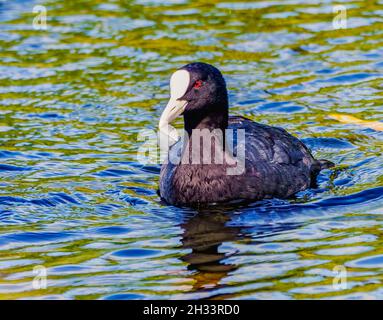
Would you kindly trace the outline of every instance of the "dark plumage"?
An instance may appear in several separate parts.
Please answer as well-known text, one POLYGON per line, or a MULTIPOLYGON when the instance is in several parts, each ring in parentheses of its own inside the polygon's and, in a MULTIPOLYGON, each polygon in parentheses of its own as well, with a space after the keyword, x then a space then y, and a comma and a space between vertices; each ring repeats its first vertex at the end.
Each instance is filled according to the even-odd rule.
MULTIPOLYGON (((211 131, 215 129, 236 129, 245 129, 245 171, 238 175, 227 175, 227 169, 231 166, 226 162, 219 164, 194 164, 182 161, 177 164, 167 163, 162 165, 160 177, 160 195, 166 202, 176 205, 191 205, 222 202, 241 199, 246 200, 259 200, 267 198, 289 198, 298 192, 306 189, 315 184, 318 173, 323 169, 334 165, 328 161, 314 159, 309 150, 302 142, 281 128, 273 127, 257 123, 243 117, 228 117, 228 99, 225 81, 219 71, 211 65, 200 63, 192 63, 180 69, 188 71, 190 78, 190 82, 184 95, 177 100, 188 102, 183 112, 185 129, 188 140, 183 144, 181 140, 171 147, 169 154, 179 154, 181 161, 191 157, 191 150, 194 134, 194 129, 207 129, 211 131)), ((212 145, 223 145, 226 154, 230 150, 225 144, 225 139, 213 140, 212 145)), ((212 152, 210 146, 202 146, 202 152, 212 152)), ((237 150, 234 146, 234 157, 237 150)))

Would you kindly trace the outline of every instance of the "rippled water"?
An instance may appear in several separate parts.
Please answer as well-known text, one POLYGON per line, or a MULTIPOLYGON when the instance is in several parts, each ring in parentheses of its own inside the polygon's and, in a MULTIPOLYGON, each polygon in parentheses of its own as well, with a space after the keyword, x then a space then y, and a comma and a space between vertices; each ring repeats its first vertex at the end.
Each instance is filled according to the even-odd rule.
POLYGON ((74 1, 35 1, 1 0, 0 8, 0 298, 131 299, 165 298, 194 299, 202 298, 225 299, 383 298, 383 132, 358 124, 339 122, 329 115, 351 115, 367 121, 381 121, 383 116, 383 0, 335 1, 348 9, 347 29, 333 30, 333 2, 288 0, 227 2, 198 0, 74 1), (144 166, 137 162, 137 133, 142 129, 155 129, 162 109, 167 100, 169 77, 176 68, 196 60, 212 63, 223 71, 230 91, 231 111, 263 123, 282 126, 306 141, 317 158, 327 158, 338 164, 337 170, 323 172, 319 178, 319 188, 302 193, 295 200, 258 203, 244 207, 225 206, 199 211, 171 207, 161 203, 156 193, 160 165, 144 166), (47 30, 35 30, 32 24, 35 4, 47 6, 47 30), (35 266, 45 266, 48 276, 47 289, 34 289, 35 266), (342 265, 347 269, 347 287, 332 285, 342 265))

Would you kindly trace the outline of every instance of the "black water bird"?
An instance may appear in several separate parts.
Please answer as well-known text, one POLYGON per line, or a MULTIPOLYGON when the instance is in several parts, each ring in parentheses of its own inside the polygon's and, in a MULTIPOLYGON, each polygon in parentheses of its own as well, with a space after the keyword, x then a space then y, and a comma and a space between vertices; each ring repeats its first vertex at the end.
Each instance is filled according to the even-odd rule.
POLYGON ((169 150, 169 158, 162 166, 160 176, 159 191, 161 198, 170 204, 181 206, 190 206, 241 200, 255 201, 270 198, 278 198, 285 199, 314 185, 319 172, 334 165, 328 160, 316 160, 304 143, 281 128, 257 123, 240 116, 229 116, 228 96, 225 81, 220 71, 211 65, 198 62, 189 64, 179 69, 172 75, 170 83, 171 96, 168 104, 162 114, 159 125, 160 132, 171 139, 176 139, 174 128, 169 125, 179 116, 183 114, 185 133, 184 139, 179 139, 169 150), (207 140, 202 137, 201 132, 210 133, 207 140), (241 128, 244 133, 240 142, 239 138, 241 128), (195 146, 199 147, 199 152, 195 153, 195 146), (205 155, 210 162, 204 162, 205 155), (229 139, 227 132, 233 133, 229 139), (179 159, 175 161, 169 161, 170 158, 179 159), (242 156, 239 150, 243 150, 242 156))

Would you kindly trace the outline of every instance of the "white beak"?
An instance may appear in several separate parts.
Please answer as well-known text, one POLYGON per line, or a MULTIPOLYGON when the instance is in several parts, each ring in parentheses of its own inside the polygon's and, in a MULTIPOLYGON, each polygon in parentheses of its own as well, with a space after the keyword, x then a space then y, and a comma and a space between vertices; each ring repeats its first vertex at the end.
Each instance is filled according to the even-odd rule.
POLYGON ((187 101, 172 99, 171 97, 161 116, 159 123, 159 127, 160 129, 169 125, 170 124, 183 113, 186 107, 187 103, 187 101))
POLYGON ((170 86, 171 96, 169 101, 162 114, 159 122, 159 126, 160 132, 170 137, 172 140, 177 141, 178 135, 175 128, 170 126, 173 121, 184 112, 188 102, 184 100, 180 100, 184 95, 187 91, 190 81, 190 75, 188 71, 184 70, 177 70, 172 76, 170 82, 170 86))

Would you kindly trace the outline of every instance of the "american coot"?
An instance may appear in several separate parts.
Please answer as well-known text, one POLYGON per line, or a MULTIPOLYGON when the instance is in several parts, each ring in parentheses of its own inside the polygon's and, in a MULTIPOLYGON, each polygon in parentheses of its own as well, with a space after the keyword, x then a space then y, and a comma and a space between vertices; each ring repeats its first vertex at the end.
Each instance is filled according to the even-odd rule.
POLYGON ((161 168, 159 188, 161 198, 170 204, 181 206, 190 206, 239 200, 260 200, 268 198, 287 198, 314 185, 318 174, 323 169, 334 166, 329 160, 315 160, 308 148, 299 140, 281 128, 264 125, 239 116, 229 117, 228 112, 228 97, 225 80, 218 69, 208 64, 199 62, 189 64, 179 69, 172 75, 170 83, 171 95, 170 100, 163 112, 159 123, 160 131, 170 134, 170 123, 183 114, 186 139, 180 140, 170 148, 169 155, 177 152, 180 156, 180 162, 165 161, 161 168), (235 147, 229 148, 226 135, 215 135, 217 139, 213 139, 212 144, 207 144, 199 136, 193 140, 196 131, 220 132, 237 132, 241 130, 245 132, 243 160, 244 168, 239 174, 228 174, 228 168, 233 165, 230 161, 215 161, 215 155, 211 156, 211 163, 193 161, 194 147, 200 143, 204 143, 201 154, 213 152, 217 146, 222 146, 223 153, 226 159, 232 159, 240 145, 238 140, 235 147), (232 157, 226 157, 232 149, 232 157))

